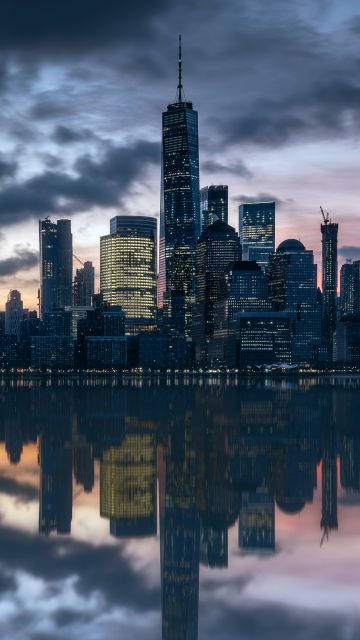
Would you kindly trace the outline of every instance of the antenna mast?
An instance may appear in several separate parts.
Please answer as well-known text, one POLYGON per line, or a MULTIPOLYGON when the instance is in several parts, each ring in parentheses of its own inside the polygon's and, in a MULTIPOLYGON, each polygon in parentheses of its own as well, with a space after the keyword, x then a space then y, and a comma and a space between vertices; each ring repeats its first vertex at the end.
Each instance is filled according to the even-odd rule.
POLYGON ((178 102, 181 103, 182 101, 182 91, 183 87, 182 82, 182 50, 181 33, 179 36, 179 48, 178 69, 178 88, 177 86, 178 92, 178 102))

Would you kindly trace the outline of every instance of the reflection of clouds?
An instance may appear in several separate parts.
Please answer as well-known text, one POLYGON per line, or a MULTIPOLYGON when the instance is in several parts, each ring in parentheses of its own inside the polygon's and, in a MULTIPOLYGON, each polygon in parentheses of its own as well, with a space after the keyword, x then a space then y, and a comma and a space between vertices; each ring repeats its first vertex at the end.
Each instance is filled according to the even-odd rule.
MULTIPOLYGON (((151 640, 159 637, 160 595, 158 586, 148 586, 142 574, 136 571, 128 558, 124 557, 122 547, 94 546, 75 541, 70 538, 41 538, 15 529, 2 527, 0 531, 0 544, 2 551, 2 559, 0 589, 4 594, 0 610, 0 620, 3 637, 16 638, 15 632, 19 627, 19 610, 23 619, 27 618, 26 628, 31 628, 35 634, 51 633, 53 638, 64 638, 64 629, 69 640, 85 633, 89 639, 102 638, 106 628, 106 637, 111 638, 111 629, 121 631, 121 638, 139 637, 151 640), (123 626, 128 629, 128 635, 123 635, 123 626), (138 628, 139 636, 133 635, 138 628)), ((22 632, 21 639, 26 638, 22 632)))
POLYGON ((334 614, 321 614, 307 611, 298 607, 289 608, 279 605, 271 605, 261 602, 256 605, 242 600, 237 608, 231 608, 224 604, 221 609, 204 607, 200 612, 200 625, 199 640, 210 638, 218 640, 260 640, 279 640, 279 638, 298 640, 354 640, 359 637, 360 627, 360 620, 357 616, 352 620, 342 618, 334 614))

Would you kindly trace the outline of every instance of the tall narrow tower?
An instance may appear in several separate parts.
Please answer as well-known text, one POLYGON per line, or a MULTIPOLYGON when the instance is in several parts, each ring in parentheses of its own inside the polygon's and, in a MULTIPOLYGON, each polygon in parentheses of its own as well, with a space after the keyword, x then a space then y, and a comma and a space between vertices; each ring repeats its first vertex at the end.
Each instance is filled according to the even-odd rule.
POLYGON ((179 280, 185 296, 187 334, 191 323, 191 308, 194 291, 195 260, 194 259, 197 239, 200 231, 199 166, 198 131, 198 113, 193 108, 193 104, 184 100, 182 81, 182 68, 181 37, 179 37, 179 56, 177 98, 176 102, 169 104, 166 111, 162 113, 162 162, 160 228, 160 256, 158 294, 158 306, 162 308, 164 292, 179 289, 179 280), (179 270, 185 264, 183 276, 179 278, 179 270), (175 264, 179 255, 180 265, 175 264))
POLYGON ((336 327, 337 309, 337 288, 338 272, 337 249, 338 224, 331 221, 329 214, 324 212, 321 207, 322 216, 324 221, 321 225, 322 241, 322 280, 323 302, 323 330, 324 336, 332 345, 333 335, 336 327))

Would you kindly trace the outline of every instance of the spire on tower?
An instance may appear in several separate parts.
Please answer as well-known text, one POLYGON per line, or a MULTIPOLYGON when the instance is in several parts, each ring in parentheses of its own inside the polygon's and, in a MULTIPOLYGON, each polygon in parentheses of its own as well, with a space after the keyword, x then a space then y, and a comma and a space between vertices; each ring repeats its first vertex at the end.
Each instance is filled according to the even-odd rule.
POLYGON ((178 69, 178 88, 177 86, 178 92, 178 102, 181 103, 182 101, 182 92, 183 88, 182 81, 182 52, 181 33, 179 36, 179 48, 178 69))

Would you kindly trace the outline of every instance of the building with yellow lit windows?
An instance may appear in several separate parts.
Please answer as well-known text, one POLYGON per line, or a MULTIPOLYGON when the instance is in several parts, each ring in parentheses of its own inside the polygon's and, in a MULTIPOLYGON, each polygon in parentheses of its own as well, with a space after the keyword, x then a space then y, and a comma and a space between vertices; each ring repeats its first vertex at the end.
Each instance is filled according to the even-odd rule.
POLYGON ((139 332, 153 330, 156 325, 156 298, 157 222, 156 218, 145 216, 134 216, 124 215, 112 218, 110 222, 110 234, 100 238, 100 288, 105 302, 121 307, 125 313, 125 328, 127 334, 135 334, 139 332))

